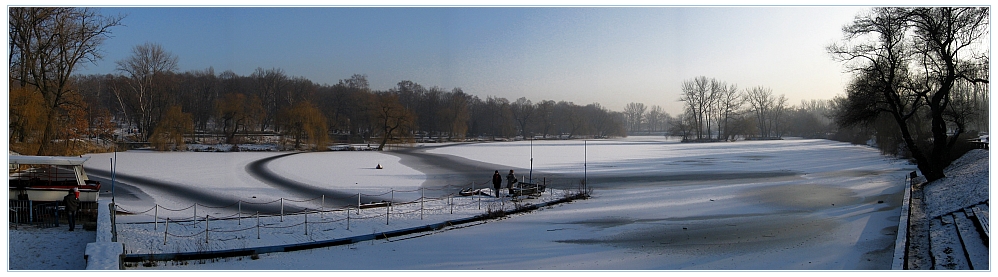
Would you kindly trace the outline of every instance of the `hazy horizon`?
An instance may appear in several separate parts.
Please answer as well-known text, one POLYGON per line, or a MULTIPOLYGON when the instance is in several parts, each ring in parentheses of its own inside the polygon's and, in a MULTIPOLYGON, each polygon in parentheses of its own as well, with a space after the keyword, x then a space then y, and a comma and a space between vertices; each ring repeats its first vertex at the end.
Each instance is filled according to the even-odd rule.
POLYGON ((229 70, 246 77, 256 69, 281 69, 289 76, 303 77, 316 83, 332 85, 355 74, 366 74, 373 90, 386 90, 405 80, 448 90, 457 87, 478 97, 497 96, 513 100, 523 96, 535 102, 542 100, 567 101, 582 105, 596 102, 618 112, 631 102, 662 106, 671 115, 683 111, 679 101, 681 82, 700 76, 719 79, 742 89, 759 86, 770 87, 775 95, 785 94, 793 106, 810 99, 829 99, 842 93, 850 75, 824 51, 826 46, 843 38, 840 29, 868 6, 637 7, 104 7, 99 7, 101 14, 124 14, 123 26, 112 28, 112 36, 100 47, 105 57, 97 63, 78 67, 77 74, 119 74, 114 63, 131 55, 132 47, 149 42, 158 44, 179 58, 179 72, 213 68, 216 74, 229 70))

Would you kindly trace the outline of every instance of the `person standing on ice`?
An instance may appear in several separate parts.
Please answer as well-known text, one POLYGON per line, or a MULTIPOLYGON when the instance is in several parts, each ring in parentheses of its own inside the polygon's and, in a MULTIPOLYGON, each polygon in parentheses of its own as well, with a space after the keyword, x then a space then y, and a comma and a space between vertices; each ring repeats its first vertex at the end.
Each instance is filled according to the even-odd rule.
POLYGON ((69 225, 69 231, 74 231, 75 225, 75 219, 79 206, 79 202, 77 194, 78 190, 76 187, 71 190, 67 192, 69 193, 63 199, 65 207, 65 211, 67 216, 67 220, 69 225))
POLYGON ((510 170, 508 175, 506 176, 507 180, 507 188, 513 188, 513 185, 517 183, 518 181, 515 176, 513 170, 510 170))
POLYGON ((492 182, 494 190, 495 196, 497 199, 499 196, 499 192, 501 188, 502 177, 501 176, 497 169, 492 177, 492 182))

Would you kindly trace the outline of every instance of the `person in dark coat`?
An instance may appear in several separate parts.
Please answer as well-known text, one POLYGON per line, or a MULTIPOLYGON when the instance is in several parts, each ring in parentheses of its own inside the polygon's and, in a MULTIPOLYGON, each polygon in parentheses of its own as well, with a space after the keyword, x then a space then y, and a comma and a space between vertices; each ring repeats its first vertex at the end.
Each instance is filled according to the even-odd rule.
POLYGON ((510 170, 508 175, 506 176, 507 180, 507 188, 513 188, 514 184, 516 184, 518 181, 515 176, 513 170, 510 170))
POLYGON ((497 169, 492 177, 492 182, 495 194, 495 197, 499 198, 499 192, 501 188, 502 178, 497 169))
POLYGON ((69 226, 69 231, 74 231, 75 225, 75 218, 77 214, 77 210, 79 209, 80 202, 76 194, 78 190, 77 188, 74 188, 68 192, 68 193, 63 199, 65 207, 65 210, 69 226))

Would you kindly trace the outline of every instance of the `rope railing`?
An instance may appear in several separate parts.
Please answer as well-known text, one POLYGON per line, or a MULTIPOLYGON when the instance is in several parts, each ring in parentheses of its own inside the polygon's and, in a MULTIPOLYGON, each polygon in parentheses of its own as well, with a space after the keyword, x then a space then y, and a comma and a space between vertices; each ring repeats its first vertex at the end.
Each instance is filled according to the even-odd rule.
POLYGON ((113 210, 112 211, 112 215, 115 210, 118 211, 120 211, 125 213, 134 214, 143 214, 148 212, 151 211, 157 207, 155 206, 153 207, 148 209, 148 210, 140 212, 135 212, 129 211, 117 205, 114 205, 115 209, 113 210))
POLYGON ((358 193, 359 195, 366 196, 381 196, 388 195, 393 192, 392 191, 388 192, 387 192, 379 194, 370 194, 358 193))
MULTIPOLYGON (((412 190, 393 190, 379 194, 369 194, 357 193, 353 197, 392 195, 392 201, 376 202, 367 204, 347 205, 336 207, 326 207, 325 195, 309 199, 296 199, 280 198, 272 201, 256 203, 239 200, 232 204, 223 206, 212 206, 196 203, 180 209, 166 207, 158 204, 142 212, 134 212, 117 205, 114 206, 115 210, 128 213, 127 217, 151 217, 151 221, 120 222, 123 217, 118 217, 115 224, 148 230, 143 224, 153 224, 152 230, 159 230, 163 236, 163 245, 167 245, 170 237, 177 239, 204 238, 197 243, 212 241, 211 233, 224 233, 229 234, 256 230, 257 239, 261 239, 262 234, 261 229, 273 230, 294 228, 303 230, 304 234, 311 238, 310 229, 316 230, 320 233, 341 228, 348 230, 362 221, 369 225, 373 220, 381 221, 383 225, 392 225, 392 221, 400 221, 424 220, 425 215, 441 215, 452 214, 456 211, 467 216, 484 214, 486 210, 502 209, 522 206, 517 201, 518 197, 491 197, 476 194, 469 196, 450 193, 433 197, 424 196, 426 191, 440 191, 452 186, 432 189, 424 188, 412 190), (280 203, 280 213, 262 213, 259 206, 251 210, 243 205, 265 205, 280 203), (396 201, 397 193, 402 194, 420 192, 419 198, 400 198, 396 201), (285 207, 284 202, 297 203, 316 203, 303 207, 285 207), (220 215, 218 210, 228 210, 232 212, 220 215), (191 214, 182 215, 191 209, 195 210, 191 214)), ((220 241, 233 239, 232 234, 224 239, 220 237, 214 240, 220 241)), ((546 195, 553 198, 555 194, 554 190, 549 190, 546 195)), ((568 196, 570 192, 558 192, 559 197, 568 196)), ((481 188, 491 188, 490 184, 483 184, 481 188)), ((301 232, 301 230, 292 230, 290 234, 301 232)), ((472 181, 471 188, 479 187, 472 181)), ((147 230, 135 234, 148 234, 147 230)), ((269 231, 267 235, 280 235, 269 231)), ((269 210, 277 210, 270 205, 269 210)), ((244 235, 235 238, 246 238, 244 235)))
MULTIPOLYGON (((150 211, 152 217, 159 220, 169 218, 175 222, 192 220, 201 217, 200 213, 189 216, 178 217, 174 216, 158 216, 159 210, 174 212, 180 212, 199 208, 212 208, 219 209, 217 207, 194 204, 185 208, 175 209, 156 204, 152 207, 143 211, 131 211, 118 205, 115 205, 116 210, 133 215, 141 215, 150 216, 150 211)), ((295 211, 287 211, 281 214, 262 214, 262 216, 288 216, 304 214, 325 213, 343 211, 349 208, 357 211, 356 206, 348 205, 337 208, 329 208, 321 207, 313 209, 302 209, 295 211)), ((424 197, 411 201, 388 203, 384 205, 397 209, 403 206, 421 203, 444 201, 448 201, 448 205, 454 205, 449 202, 458 194, 449 194, 444 197, 424 197)), ((233 213, 224 215, 217 215, 217 211, 212 217, 218 220, 226 220, 252 217, 242 211, 238 211, 233 213)), ((437 210, 446 209, 446 207, 434 208, 424 207, 425 210, 437 210)), ((124 224, 150 223, 148 222, 130 222, 124 224)), ((468 202, 463 206, 471 206, 477 204, 468 202)), ((220 207, 231 207, 232 205, 220 207)), ((283 199, 285 200, 294 201, 290 199, 283 199)))
POLYGON ((415 189, 413 190, 392 190, 395 192, 405 193, 414 192, 418 192, 422 189, 415 189))
MULTIPOLYGON (((218 228, 206 228, 197 232, 186 234, 173 233, 169 232, 169 226, 164 229, 164 245, 169 241, 168 237, 181 238, 201 237, 203 234, 208 242, 209 233, 231 233, 248 231, 248 230, 264 228, 269 229, 281 229, 292 228, 309 224, 310 223, 316 225, 335 223, 352 220, 365 220, 381 218, 388 216, 417 212, 420 210, 413 210, 408 212, 401 212, 382 214, 368 215, 370 216, 351 217, 336 219, 323 219, 308 221, 307 216, 310 214, 320 213, 322 211, 308 211, 291 215, 305 215, 305 221, 296 223, 281 224, 277 223, 259 224, 253 226, 230 230, 218 228)), ((172 220, 168 217, 165 224, 168 225, 172 223, 178 227, 192 228, 198 228, 198 223, 195 221, 184 221, 172 220)), ((214 221, 232 220, 231 219, 215 218, 214 221)), ((206 215, 205 222, 210 221, 206 215)), ((259 219, 259 214, 255 216, 259 219)), ((442 210, 442 208, 438 208, 437 210, 442 210)))
MULTIPOLYGON (((133 215, 142 214, 148 215, 149 212, 153 212, 155 217, 159 219, 167 218, 156 215, 160 210, 172 212, 180 212, 194 209, 194 214, 189 218, 194 218, 198 217, 197 208, 218 209, 226 209, 238 206, 240 210, 242 209, 242 204, 263 205, 281 202, 281 210, 288 208, 283 205, 284 201, 295 203, 302 203, 315 201, 325 196, 302 200, 283 198, 267 202, 261 202, 257 203, 239 200, 232 204, 223 206, 212 206, 195 203, 189 206, 182 208, 171 208, 157 204, 150 208, 143 211, 131 211, 119 205, 114 205, 117 211, 133 215)), ((415 203, 447 200, 460 195, 454 193, 450 193, 439 197, 421 197, 411 201, 395 202, 388 202, 387 205, 397 206, 415 203)), ((358 207, 353 205, 347 205, 339 207, 330 208, 320 205, 319 207, 313 208, 314 212, 322 212, 339 211, 351 207, 358 207)), ((242 211, 238 211, 229 216, 215 216, 218 218, 242 217, 242 211)), ((289 215, 300 213, 298 212, 284 212, 279 215, 289 215)), ((394 191, 386 193, 371 196, 387 195, 396 192, 405 192, 403 191, 394 191)), ((181 218, 173 217, 176 219, 187 219, 182 217, 181 218)), ((378 202, 374 204, 380 204, 386 202, 378 202)), ((412 190, 410 192, 421 191, 419 190, 412 190)), ((365 205, 360 202, 359 206, 365 205)), ((279 214, 268 214, 271 215, 277 215, 279 214)))

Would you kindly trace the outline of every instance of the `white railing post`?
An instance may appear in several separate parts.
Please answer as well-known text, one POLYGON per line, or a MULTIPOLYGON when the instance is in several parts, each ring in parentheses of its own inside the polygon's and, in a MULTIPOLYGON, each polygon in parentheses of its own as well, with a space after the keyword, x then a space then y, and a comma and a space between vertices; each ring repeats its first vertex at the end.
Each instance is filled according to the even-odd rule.
POLYGON ((154 208, 155 209, 154 214, 154 230, 158 230, 158 206, 160 205, 156 204, 154 208))
POLYGON ((167 243, 168 228, 169 220, 169 216, 166 220, 165 224, 164 239, 164 245, 168 244, 167 243))
POLYGON ((349 230, 350 228, 350 214, 349 210, 350 210, 349 206, 347 206, 346 215, 347 213, 347 228, 345 229, 349 230))
POLYGON ((196 229, 197 225, 196 217, 197 215, 196 209, 197 207, 197 203, 194 203, 193 208, 194 213, 193 220, 194 226, 196 229))
POLYGON ((360 215, 361 199, 361 195, 362 194, 358 193, 358 199, 357 197, 358 202, 356 203, 358 203, 358 207, 357 214, 360 215))

